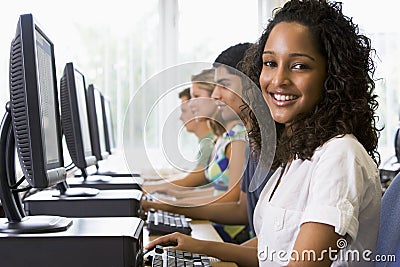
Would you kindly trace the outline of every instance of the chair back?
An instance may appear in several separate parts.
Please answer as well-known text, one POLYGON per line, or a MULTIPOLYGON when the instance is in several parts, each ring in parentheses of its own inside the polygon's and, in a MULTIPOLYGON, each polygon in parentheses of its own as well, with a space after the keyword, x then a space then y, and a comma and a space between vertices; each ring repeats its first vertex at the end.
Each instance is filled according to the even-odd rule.
POLYGON ((385 267, 400 266, 400 172, 395 177, 392 182, 388 187, 383 196, 382 201, 380 221, 380 227, 378 236, 377 247, 376 255, 382 258, 386 258, 396 256, 396 262, 388 262, 390 261, 378 262, 376 263, 376 267, 385 267))

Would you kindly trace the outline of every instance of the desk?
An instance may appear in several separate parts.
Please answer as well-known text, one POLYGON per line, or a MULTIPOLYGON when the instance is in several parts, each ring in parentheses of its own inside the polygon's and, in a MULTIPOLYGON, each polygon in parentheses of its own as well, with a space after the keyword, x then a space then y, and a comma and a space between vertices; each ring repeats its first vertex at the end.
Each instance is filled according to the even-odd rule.
MULTIPOLYGON (((220 242, 224 242, 211 224, 210 221, 204 220, 194 220, 190 222, 192 229, 192 231, 191 236, 197 239, 199 239, 220 242)), ((146 226, 143 229, 143 244, 145 245, 151 241, 158 237, 159 236, 149 236, 146 226)), ((217 267, 233 267, 238 266, 234 263, 228 262, 212 262, 212 266, 217 267)))

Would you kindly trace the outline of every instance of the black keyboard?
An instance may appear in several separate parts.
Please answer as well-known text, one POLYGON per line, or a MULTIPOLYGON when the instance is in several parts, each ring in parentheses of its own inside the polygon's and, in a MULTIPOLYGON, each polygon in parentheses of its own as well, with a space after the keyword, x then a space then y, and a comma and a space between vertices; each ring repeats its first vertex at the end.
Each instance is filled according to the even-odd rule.
POLYGON ((208 256, 201 254, 197 254, 185 251, 180 250, 176 250, 173 248, 167 248, 165 251, 162 246, 157 246, 154 250, 154 255, 153 253, 151 265, 153 267, 195 267, 199 267, 203 266, 204 267, 208 266, 211 267, 211 262, 208 256))
POLYGON ((192 234, 191 233, 192 229, 187 219, 184 215, 177 214, 159 210, 150 209, 147 214, 147 228, 149 232, 149 235, 161 235, 168 234, 178 232, 188 235, 192 234))

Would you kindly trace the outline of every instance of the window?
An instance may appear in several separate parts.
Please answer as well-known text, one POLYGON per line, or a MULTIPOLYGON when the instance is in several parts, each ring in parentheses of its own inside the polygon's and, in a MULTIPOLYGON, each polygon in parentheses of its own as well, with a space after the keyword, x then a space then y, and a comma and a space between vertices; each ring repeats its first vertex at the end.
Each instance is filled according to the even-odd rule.
MULTIPOLYGON (((55 47, 56 66, 59 80, 66 63, 71 61, 81 69, 85 76, 87 84, 94 83, 111 102, 113 114, 118 136, 122 136, 123 118, 126 107, 138 86, 150 75, 158 71, 157 65, 158 49, 157 45, 159 20, 158 13, 158 0, 140 1, 117 0, 105 2, 72 0, 67 2, 60 3, 49 0, 26 1, 11 3, 2 9, 4 15, 0 16, 1 22, 5 30, 0 43, 0 85, 4 88, 0 92, 0 103, 3 107, 9 99, 9 83, 8 79, 9 47, 14 33, 19 14, 31 13, 46 30, 53 40, 55 47)), ((121 137, 117 142, 121 146, 121 137)))
POLYGON ((397 61, 400 56, 400 29, 395 25, 398 25, 398 13, 394 7, 392 1, 386 0, 380 1, 344 0, 343 11, 347 16, 352 17, 359 26, 362 32, 371 38, 372 46, 376 51, 377 57, 375 57, 375 61, 377 68, 375 73, 376 85, 376 92, 379 96, 378 100, 379 104, 378 115, 380 119, 379 126, 384 128, 380 136, 378 149, 381 154, 382 163, 390 159, 394 154, 394 135, 396 130, 399 125, 400 105, 400 79, 398 74, 400 73, 400 67, 397 61))
MULTIPOLYGON (((129 146, 136 150, 130 149, 131 158, 147 153, 152 165, 158 168, 168 167, 172 165, 181 165, 174 162, 179 157, 177 151, 173 157, 168 157, 167 145, 164 138, 166 133, 171 133, 182 124, 178 120, 179 112, 175 112, 179 107, 178 91, 190 85, 191 75, 200 72, 202 65, 210 67, 215 58, 224 50, 230 46, 243 42, 255 42, 259 36, 257 10, 258 2, 254 0, 250 1, 246 0, 221 0, 217 1, 209 0, 176 0, 174 1, 160 1, 160 17, 162 33, 160 42, 161 50, 160 63, 164 68, 168 68, 169 74, 164 77, 162 73, 158 76, 150 79, 158 80, 153 85, 144 84, 145 88, 140 88, 149 93, 138 98, 146 100, 141 108, 151 111, 145 119, 134 112, 135 107, 139 105, 139 101, 134 100, 136 104, 128 108, 128 113, 132 114, 130 121, 137 121, 136 126, 146 124, 146 147, 140 148, 138 144, 133 144, 129 146), (170 79, 175 76, 183 79, 176 79, 187 83, 172 85, 178 87, 167 94, 167 91, 173 89, 165 85, 170 83, 170 79), (147 100, 156 96, 150 95, 150 91, 157 93, 162 99, 154 103, 147 100), (200 62, 190 70, 181 64, 189 64, 193 62, 200 62), (177 70, 171 70, 175 65, 177 70), (152 108, 145 105, 154 105, 152 108), (186 76, 182 78, 183 72, 186 76)), ((178 141, 178 147, 172 148, 180 151, 179 155, 189 160, 193 158, 193 154, 197 149, 197 143, 191 134, 187 135, 182 131, 178 141)), ((143 139, 143 131, 139 130, 134 132, 132 138, 123 137, 129 142, 143 139)), ((143 160, 138 165, 144 166, 149 163, 141 158, 137 161, 143 160)), ((176 145, 176 135, 172 135, 170 141, 176 145)))
POLYGON ((216 1, 210 0, 179 0, 179 36, 178 41, 179 53, 178 58, 180 62, 193 61, 204 61, 213 62, 220 52, 233 45, 244 42, 255 42, 259 36, 258 28, 257 5, 257 1, 252 1, 238 0, 234 1, 230 0, 220 0, 216 1))

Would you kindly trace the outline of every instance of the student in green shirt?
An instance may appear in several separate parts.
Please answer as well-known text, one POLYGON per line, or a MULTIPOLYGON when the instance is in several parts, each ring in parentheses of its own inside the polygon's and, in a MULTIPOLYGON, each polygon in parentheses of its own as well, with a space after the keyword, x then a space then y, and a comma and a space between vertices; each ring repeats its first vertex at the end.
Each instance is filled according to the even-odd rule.
POLYGON ((206 194, 212 194, 212 188, 193 191, 200 186, 205 186, 209 183, 205 178, 205 169, 209 161, 217 136, 214 132, 218 132, 216 126, 209 120, 218 112, 216 104, 210 97, 215 87, 214 78, 215 69, 205 69, 199 73, 191 76, 192 86, 180 92, 179 97, 181 100, 181 114, 180 118, 188 132, 194 133, 199 139, 199 147, 198 162, 196 168, 183 178, 170 181, 160 181, 143 184, 143 192, 150 193, 157 192, 162 193, 179 198, 186 197, 187 195, 206 194), (202 108, 197 109, 196 105, 201 105, 202 108), (193 103, 193 98, 196 98, 196 103, 193 103), (207 111, 207 114, 202 111, 207 111))

